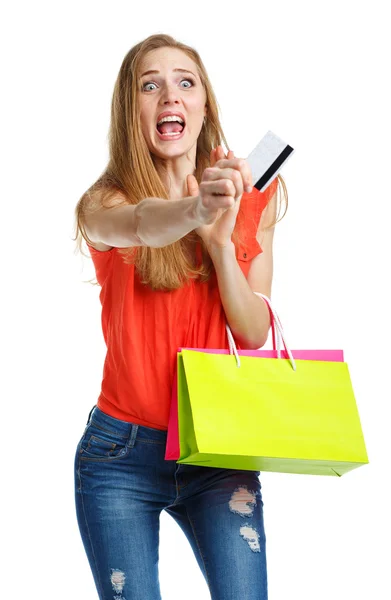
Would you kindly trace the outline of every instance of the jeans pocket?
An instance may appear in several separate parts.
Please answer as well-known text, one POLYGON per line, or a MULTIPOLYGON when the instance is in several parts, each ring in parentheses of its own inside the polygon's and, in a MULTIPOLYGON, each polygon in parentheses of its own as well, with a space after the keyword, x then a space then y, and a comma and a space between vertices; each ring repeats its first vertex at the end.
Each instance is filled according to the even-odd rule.
POLYGON ((85 431, 79 444, 79 458, 82 460, 115 460, 127 456, 131 447, 127 444, 128 436, 124 436, 117 432, 102 428, 91 421, 85 431))

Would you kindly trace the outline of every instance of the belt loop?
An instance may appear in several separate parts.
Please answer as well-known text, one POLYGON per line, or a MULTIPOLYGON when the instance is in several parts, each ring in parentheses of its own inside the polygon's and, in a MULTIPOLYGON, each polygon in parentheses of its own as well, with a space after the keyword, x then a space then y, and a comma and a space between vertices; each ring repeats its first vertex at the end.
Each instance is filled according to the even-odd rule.
POLYGON ((96 406, 97 405, 94 405, 89 414, 87 422, 87 426, 89 424, 91 417, 91 415, 96 406))
POLYGON ((132 424, 130 435, 130 437, 127 443, 127 446, 131 448, 133 448, 135 443, 139 426, 138 424, 132 424))

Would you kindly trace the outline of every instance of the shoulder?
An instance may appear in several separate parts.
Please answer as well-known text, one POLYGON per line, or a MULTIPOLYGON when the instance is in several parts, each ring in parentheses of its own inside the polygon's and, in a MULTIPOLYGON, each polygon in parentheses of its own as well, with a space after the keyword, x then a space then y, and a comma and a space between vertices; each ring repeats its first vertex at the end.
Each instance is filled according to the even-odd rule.
MULTIPOLYGON (((105 210, 129 204, 129 202, 124 193, 119 190, 107 190, 98 189, 87 192, 89 193, 85 195, 83 210, 85 215, 90 215, 98 211, 105 210)), ((106 252, 113 249, 113 247, 102 242, 97 242, 88 243, 89 248, 98 252, 106 252)))
POLYGON ((126 205, 130 203, 126 196, 122 191, 113 189, 106 189, 98 188, 100 189, 91 190, 86 193, 83 198, 83 208, 86 213, 92 213, 98 210, 108 209, 123 205, 126 205))
POLYGON ((92 244, 88 244, 89 247, 99 252, 106 252, 113 249, 113 246, 110 246, 101 242, 95 242, 92 244))

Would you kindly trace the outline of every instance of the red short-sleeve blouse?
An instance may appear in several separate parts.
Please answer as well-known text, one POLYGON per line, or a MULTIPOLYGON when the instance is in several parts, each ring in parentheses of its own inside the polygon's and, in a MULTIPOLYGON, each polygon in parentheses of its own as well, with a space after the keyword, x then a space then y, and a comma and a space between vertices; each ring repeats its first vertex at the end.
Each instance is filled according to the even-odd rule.
MULTIPOLYGON (((162 430, 167 430, 172 386, 176 363, 177 347, 210 348, 229 348, 225 325, 226 321, 215 272, 205 284, 192 280, 180 289, 168 292, 154 291, 141 283, 134 265, 124 264, 122 255, 114 248, 105 252, 99 251, 88 245, 95 269, 97 280, 101 287, 100 298, 102 306, 102 330, 107 349, 103 370, 101 389, 97 404, 102 411, 118 419, 162 430)), ((277 177, 262 194, 256 188, 242 196, 240 211, 243 211, 245 224, 242 243, 236 247, 236 259, 246 278, 252 259, 263 250, 255 238, 261 214, 276 190, 278 182, 277 177)))

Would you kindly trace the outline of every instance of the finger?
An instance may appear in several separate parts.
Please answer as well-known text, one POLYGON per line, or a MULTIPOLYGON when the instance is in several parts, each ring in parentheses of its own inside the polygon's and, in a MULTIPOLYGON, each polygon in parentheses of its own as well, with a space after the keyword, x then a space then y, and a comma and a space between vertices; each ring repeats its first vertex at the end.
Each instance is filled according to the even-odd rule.
MULTIPOLYGON (((251 192, 253 187, 252 180, 252 174, 250 169, 246 161, 244 165, 240 168, 237 161, 242 159, 236 159, 234 168, 238 169, 242 175, 243 181, 243 187, 245 192, 251 192)), ((216 149, 216 162, 210 166, 215 166, 217 162, 224 160, 231 160, 235 158, 233 150, 229 150, 226 157, 224 154, 223 148, 219 145, 216 149)), ((221 163, 216 165, 221 168, 225 167, 228 168, 228 165, 224 165, 221 163)))
MULTIPOLYGON (((243 183, 243 191, 248 193, 252 192, 253 187, 252 180, 252 174, 250 169, 246 161, 244 165, 238 169, 238 165, 236 161, 235 168, 239 170, 242 175, 243 183)), ((224 151, 221 145, 211 150, 211 158, 210 166, 214 167, 218 161, 224 160, 234 160, 234 150, 229 150, 225 157, 224 151)), ((223 168, 223 164, 216 166, 223 168)), ((229 166, 224 165, 227 169, 229 166)), ((236 159, 238 161, 241 159, 236 159)))
POLYGON ((224 150, 223 150, 222 146, 219 145, 217 149, 217 156, 218 160, 225 158, 224 150))
POLYGON ((231 172, 231 177, 234 176, 234 177, 233 181, 235 186, 238 190, 238 195, 240 196, 246 191, 244 182, 241 175, 241 172, 239 172, 239 176, 234 173, 238 173, 236 169, 234 169, 226 168, 227 172, 231 172))
POLYGON ((253 187, 252 180, 252 173, 249 165, 247 161, 245 160, 244 159, 244 163, 241 169, 240 168, 242 175, 244 188, 247 193, 251 192, 253 187))
POLYGON ((227 180, 223 181, 218 178, 213 177, 210 179, 202 182, 201 186, 202 186, 204 191, 209 195, 216 196, 223 196, 230 197, 236 200, 238 195, 234 182, 231 180, 227 180))
POLYGON ((228 152, 226 156, 221 145, 220 145, 216 147, 215 158, 215 162, 213 166, 215 166, 217 162, 223 159, 225 159, 225 161, 228 157, 228 152))
POLYGON ((221 146, 220 145, 211 150, 211 157, 210 166, 215 166, 216 162, 222 158, 225 158, 224 152, 221 146))
MULTIPOLYGON (((228 185, 227 192, 226 190, 225 195, 231 195, 236 199, 243 194, 244 190, 243 186, 243 182, 240 171, 236 169, 228 167, 224 168, 222 166, 205 171, 205 182, 211 182, 220 180, 224 179, 230 182, 224 185, 228 185)), ((223 162, 228 162, 227 160, 223 162)))
POLYGON ((196 179, 193 175, 188 175, 187 178, 187 182, 188 192, 190 196, 194 196, 198 195, 199 191, 199 188, 198 183, 196 179))
POLYGON ((243 183, 243 187, 245 192, 250 193, 253 187, 252 180, 252 175, 251 170, 246 160, 242 159, 235 159, 234 161, 235 165, 234 168, 238 169, 242 176, 243 183), (240 165, 240 161, 244 162, 240 165))

